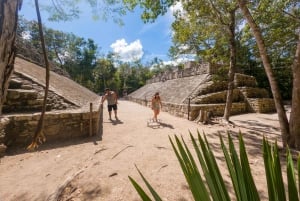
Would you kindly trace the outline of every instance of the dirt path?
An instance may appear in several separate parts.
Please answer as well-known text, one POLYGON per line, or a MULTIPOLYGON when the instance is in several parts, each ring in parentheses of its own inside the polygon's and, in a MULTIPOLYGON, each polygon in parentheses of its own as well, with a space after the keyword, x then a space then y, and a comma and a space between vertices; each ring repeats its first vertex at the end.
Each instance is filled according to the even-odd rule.
MULTIPOLYGON (((194 134, 204 131, 212 145, 217 156, 220 156, 218 132, 225 134, 225 130, 232 129, 232 135, 236 135, 240 129, 244 133, 247 149, 250 154, 251 165, 255 166, 253 173, 257 178, 263 199, 266 188, 264 178, 260 176, 264 170, 263 163, 260 155, 262 131, 272 140, 276 139, 280 141, 277 118, 277 114, 250 114, 235 116, 230 119, 236 124, 235 128, 216 125, 202 125, 162 112, 159 117, 162 121, 161 127, 157 128, 147 127, 147 121, 153 113, 149 108, 127 101, 119 101, 119 121, 109 121, 106 106, 104 108, 104 120, 102 141, 98 136, 87 139, 75 139, 70 142, 43 145, 38 152, 29 153, 19 150, 10 151, 9 155, 0 160, 0 201, 9 201, 71 200, 76 201, 82 200, 91 201, 131 201, 140 200, 137 194, 129 181, 128 176, 131 176, 140 183, 142 183, 135 166, 139 168, 165 201, 188 201, 192 199, 177 160, 169 142, 168 136, 183 135, 188 145, 191 145, 188 134, 189 130, 194 134)), ((222 170, 225 166, 221 159, 220 163, 222 170)))

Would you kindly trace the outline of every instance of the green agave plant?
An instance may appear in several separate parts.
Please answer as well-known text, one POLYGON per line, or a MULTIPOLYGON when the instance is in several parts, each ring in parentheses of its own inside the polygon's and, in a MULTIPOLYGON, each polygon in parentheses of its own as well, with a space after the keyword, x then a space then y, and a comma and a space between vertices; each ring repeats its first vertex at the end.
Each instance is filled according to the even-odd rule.
MULTIPOLYGON (((203 173, 202 177, 195 160, 185 142, 183 138, 179 139, 176 135, 174 141, 169 137, 171 144, 179 162, 195 201, 230 201, 231 199, 221 174, 214 155, 205 135, 201 136, 198 131, 198 143, 190 132, 190 137, 203 173)), ((290 151, 287 149, 287 190, 285 188, 277 143, 271 144, 263 137, 263 155, 268 191, 269 201, 299 201, 299 190, 299 186, 300 176, 296 180, 294 165, 290 151), (286 191, 289 195, 287 200, 286 191)), ((220 136, 221 146, 229 172, 235 194, 235 200, 240 201, 256 201, 261 200, 252 175, 243 138, 241 132, 239 135, 239 155, 236 149, 230 134, 228 132, 228 148, 225 144, 221 135, 220 136)), ((162 200, 158 194, 149 183, 138 168, 137 169, 151 194, 152 195, 148 195, 136 181, 129 176, 131 182, 140 196, 145 201, 151 201, 150 196, 156 201, 162 200)), ((300 167, 300 161, 298 156, 297 170, 299 173, 300 167)))

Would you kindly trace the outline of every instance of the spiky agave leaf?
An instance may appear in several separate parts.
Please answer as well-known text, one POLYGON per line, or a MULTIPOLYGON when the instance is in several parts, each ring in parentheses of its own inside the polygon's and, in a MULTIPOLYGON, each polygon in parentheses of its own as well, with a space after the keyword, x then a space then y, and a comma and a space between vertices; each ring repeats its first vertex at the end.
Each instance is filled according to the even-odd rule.
POLYGON ((287 173, 288 189, 289 201, 299 201, 297 186, 296 178, 295 177, 294 164, 289 148, 287 151, 287 173))

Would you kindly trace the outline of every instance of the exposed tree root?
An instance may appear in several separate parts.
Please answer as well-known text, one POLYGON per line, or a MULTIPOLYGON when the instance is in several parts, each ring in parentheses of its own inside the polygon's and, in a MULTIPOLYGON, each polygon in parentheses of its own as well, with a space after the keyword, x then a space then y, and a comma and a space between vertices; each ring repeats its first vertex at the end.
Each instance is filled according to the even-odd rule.
POLYGON ((114 155, 112 158, 113 159, 120 154, 120 153, 128 148, 133 147, 132 145, 129 145, 114 155))
POLYGON ((46 142, 46 138, 42 130, 39 132, 38 133, 35 138, 32 142, 27 148, 28 151, 33 151, 37 149, 40 143, 41 144, 45 142, 46 142))
POLYGON ((59 200, 62 195, 64 191, 77 176, 85 170, 81 170, 79 171, 65 180, 63 184, 52 194, 48 197, 47 201, 55 201, 59 200))
POLYGON ((227 120, 223 118, 219 118, 218 123, 219 125, 223 126, 232 127, 230 128, 235 128, 236 124, 235 126, 234 122, 227 120))

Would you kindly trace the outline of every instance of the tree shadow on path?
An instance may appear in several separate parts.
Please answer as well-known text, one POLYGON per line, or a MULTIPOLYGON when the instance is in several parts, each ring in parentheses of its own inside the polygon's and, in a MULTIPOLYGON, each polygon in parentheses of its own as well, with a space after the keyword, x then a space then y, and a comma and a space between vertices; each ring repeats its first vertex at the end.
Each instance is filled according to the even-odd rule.
MULTIPOLYGON (((96 135, 92 136, 87 136, 81 137, 83 136, 73 138, 71 139, 66 139, 59 141, 51 141, 47 142, 47 141, 43 144, 40 145, 36 151, 33 151, 33 153, 43 151, 65 147, 83 144, 86 143, 91 143, 96 146, 96 144, 97 146, 99 141, 102 141, 102 135, 96 135)), ((7 157, 8 156, 11 156, 25 153, 29 153, 31 151, 27 151, 25 146, 19 146, 17 147, 9 147, 6 152, 7 157)))

